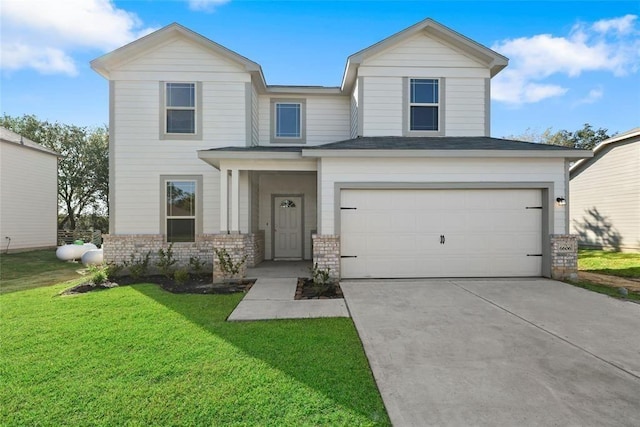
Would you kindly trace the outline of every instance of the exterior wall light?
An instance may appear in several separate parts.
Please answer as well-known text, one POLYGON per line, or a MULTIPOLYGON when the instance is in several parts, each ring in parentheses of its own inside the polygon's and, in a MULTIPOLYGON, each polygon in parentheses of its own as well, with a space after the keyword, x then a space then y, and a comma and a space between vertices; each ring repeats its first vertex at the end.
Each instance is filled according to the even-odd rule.
POLYGON ((558 197, 557 196, 556 201, 559 207, 560 206, 565 206, 566 204, 567 203, 565 198, 563 197, 558 197))

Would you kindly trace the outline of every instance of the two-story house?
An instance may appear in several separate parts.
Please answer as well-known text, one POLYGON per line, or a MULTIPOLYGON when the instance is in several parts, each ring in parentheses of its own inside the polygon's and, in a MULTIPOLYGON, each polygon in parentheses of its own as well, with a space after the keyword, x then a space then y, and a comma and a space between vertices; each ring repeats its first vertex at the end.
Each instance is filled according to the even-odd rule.
POLYGON ((92 61, 91 67, 110 81, 110 233, 104 240, 106 261, 121 261, 133 253, 153 252, 174 242, 174 251, 185 261, 194 256, 211 258, 214 247, 226 247, 236 258, 246 255, 249 267, 266 260, 312 259, 335 276, 346 278, 374 277, 561 276, 570 270, 576 243, 568 236, 567 191, 569 161, 590 156, 590 152, 490 137, 490 80, 507 65, 508 59, 428 18, 347 58, 341 87, 291 86, 268 85, 258 64, 175 23, 92 61))

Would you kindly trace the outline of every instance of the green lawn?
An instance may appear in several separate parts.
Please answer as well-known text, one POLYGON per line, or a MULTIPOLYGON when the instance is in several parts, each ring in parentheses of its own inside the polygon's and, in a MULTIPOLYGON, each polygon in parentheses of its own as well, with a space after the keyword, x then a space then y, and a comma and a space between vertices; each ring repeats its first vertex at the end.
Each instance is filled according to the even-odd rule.
POLYGON ((49 249, 47 250, 42 250, 0 255, 0 293, 4 293, 50 285, 82 277, 78 272, 84 269, 81 263, 75 262, 65 262, 58 260, 55 254, 55 249, 49 249))
POLYGON ((612 252, 599 250, 585 249, 579 249, 578 260, 579 270, 591 272, 630 278, 640 278, 640 253, 632 253, 612 252))
MULTIPOLYGON (((57 296, 68 284, 10 292, 0 295, 0 379, 0 425, 89 425, 96 426, 129 425, 136 426, 161 425, 390 425, 352 320, 348 319, 310 319, 232 323, 224 321, 243 295, 173 295, 152 284, 129 286, 75 296, 57 296)), ((34 287, 23 277, 26 288, 34 287)))

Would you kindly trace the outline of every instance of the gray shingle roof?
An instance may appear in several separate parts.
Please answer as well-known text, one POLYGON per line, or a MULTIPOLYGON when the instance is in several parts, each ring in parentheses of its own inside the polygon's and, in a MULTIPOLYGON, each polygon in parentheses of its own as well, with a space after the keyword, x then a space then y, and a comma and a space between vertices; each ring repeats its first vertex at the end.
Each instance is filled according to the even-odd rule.
POLYGON ((306 149, 339 150, 356 150, 360 149, 367 150, 568 150, 566 147, 487 137, 362 137, 353 139, 326 144, 318 146, 306 147, 306 149))
POLYGON ((244 146, 213 148, 208 151, 245 152, 299 152, 303 150, 510 150, 559 151, 576 150, 567 147, 519 141, 488 137, 408 137, 383 136, 379 137, 363 137, 314 146, 244 146))

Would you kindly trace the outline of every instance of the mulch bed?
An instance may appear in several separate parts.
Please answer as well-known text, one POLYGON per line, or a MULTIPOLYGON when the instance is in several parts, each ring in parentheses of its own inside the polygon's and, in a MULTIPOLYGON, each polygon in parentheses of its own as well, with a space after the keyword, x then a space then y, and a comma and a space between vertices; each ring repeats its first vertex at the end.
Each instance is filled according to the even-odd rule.
POLYGON ((135 280, 128 276, 120 277, 117 282, 106 282, 98 285, 88 282, 77 285, 62 292, 62 295, 68 295, 79 294, 133 284, 140 283, 155 283, 167 291, 176 294, 228 294, 242 292, 247 292, 256 280, 232 280, 219 283, 212 283, 210 275, 202 276, 190 275, 189 280, 183 284, 177 284, 174 280, 161 275, 152 275, 143 277, 135 280))
POLYGON ((343 293, 338 283, 336 283, 332 289, 322 291, 315 287, 312 280, 308 278, 298 278, 297 286, 295 296, 295 300, 322 299, 334 299, 343 298, 343 293))

